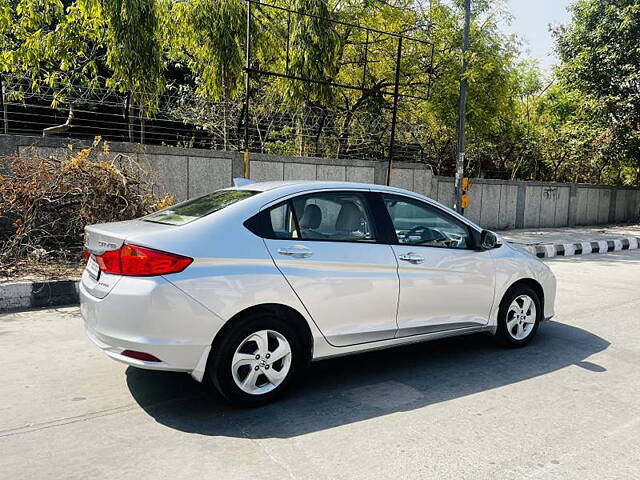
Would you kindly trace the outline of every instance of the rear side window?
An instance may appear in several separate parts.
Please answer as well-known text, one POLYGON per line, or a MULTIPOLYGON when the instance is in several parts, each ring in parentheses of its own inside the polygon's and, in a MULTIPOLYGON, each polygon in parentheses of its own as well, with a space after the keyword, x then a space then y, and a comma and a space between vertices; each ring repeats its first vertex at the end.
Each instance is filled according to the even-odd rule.
POLYGON ((329 193, 316 193, 292 199, 298 223, 300 238, 304 240, 320 240, 341 241, 372 242, 376 240, 370 215, 365 198, 361 194, 352 192, 333 192, 329 193))
POLYGON ((238 190, 221 190, 190 200, 189 200, 163 210, 147 215, 143 220, 151 222, 172 225, 183 225, 200 218, 220 210, 228 206, 260 193, 256 191, 238 190))
POLYGON ((260 213, 245 223, 252 232, 262 237, 274 239, 292 239, 348 242, 376 242, 376 237, 371 216, 366 199, 362 194, 354 192, 324 192, 300 196, 287 201, 260 213))
POLYGON ((280 239, 289 239, 298 238, 296 222, 290 202, 287 202, 276 207, 270 209, 268 217, 271 227, 273 238, 280 239))

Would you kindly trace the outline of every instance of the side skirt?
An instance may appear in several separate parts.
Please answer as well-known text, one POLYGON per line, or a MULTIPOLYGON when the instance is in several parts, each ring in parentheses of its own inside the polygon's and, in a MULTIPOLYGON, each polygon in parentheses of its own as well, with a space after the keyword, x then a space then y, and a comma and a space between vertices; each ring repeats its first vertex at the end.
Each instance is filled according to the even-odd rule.
POLYGON ((478 333, 490 333, 494 330, 493 326, 476 326, 468 328, 463 328, 418 335, 409 336, 343 347, 334 347, 325 342, 316 340, 314 347, 314 355, 312 361, 343 356, 394 347, 402 345, 424 342, 445 338, 478 333))

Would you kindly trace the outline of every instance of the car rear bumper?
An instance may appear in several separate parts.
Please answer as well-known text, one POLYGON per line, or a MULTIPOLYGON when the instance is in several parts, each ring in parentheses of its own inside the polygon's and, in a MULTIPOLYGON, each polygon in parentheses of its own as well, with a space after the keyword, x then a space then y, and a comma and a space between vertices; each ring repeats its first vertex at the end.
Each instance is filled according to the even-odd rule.
POLYGON ((113 359, 122 363, 140 368, 154 370, 177 371, 183 371, 188 372, 192 370, 187 368, 179 368, 166 361, 145 361, 126 356, 121 353, 127 350, 149 353, 161 359, 160 355, 167 359, 167 355, 161 355, 168 352, 158 352, 158 346, 151 343, 139 343, 131 342, 118 338, 114 338, 110 337, 106 338, 90 328, 86 327, 86 331, 88 338, 106 354, 113 359), (155 351, 158 355, 151 353, 155 351))
POLYGON ((212 341, 223 322, 219 318, 162 277, 145 278, 123 277, 106 297, 98 298, 92 295, 80 284, 80 308, 88 337, 112 359, 139 368, 158 370, 188 372, 201 381, 212 341), (150 354, 161 361, 147 361, 123 355, 125 350, 150 354))

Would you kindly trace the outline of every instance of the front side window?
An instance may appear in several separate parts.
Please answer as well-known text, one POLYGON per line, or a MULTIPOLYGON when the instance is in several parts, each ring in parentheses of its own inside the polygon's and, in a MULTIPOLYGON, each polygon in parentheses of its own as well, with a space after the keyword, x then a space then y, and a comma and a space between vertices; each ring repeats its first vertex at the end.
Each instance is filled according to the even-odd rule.
POLYGON ((383 195, 383 199, 392 221, 398 240, 400 244, 459 249, 467 249, 471 247, 471 241, 469 230, 466 225, 434 207, 418 201, 392 195, 383 195))
POLYGON ((142 219, 146 221, 171 225, 183 225, 222 209, 228 206, 260 193, 256 191, 238 190, 221 190, 190 200, 151 214, 142 219))

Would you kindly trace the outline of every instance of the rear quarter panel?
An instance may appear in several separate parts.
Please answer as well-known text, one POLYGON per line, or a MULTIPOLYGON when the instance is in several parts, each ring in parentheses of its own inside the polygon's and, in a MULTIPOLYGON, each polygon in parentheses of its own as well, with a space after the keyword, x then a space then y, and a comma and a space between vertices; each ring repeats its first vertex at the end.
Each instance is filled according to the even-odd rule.
MULTIPOLYGON (((195 228, 176 229, 161 238, 138 238, 136 243, 153 242, 153 247, 193 257, 195 261, 183 272, 164 276, 168 281, 221 318, 226 321, 247 308, 266 303, 274 303, 291 307, 300 313, 308 323, 314 337, 320 340, 324 339, 302 304, 282 274, 275 265, 262 239, 252 233, 242 224, 243 216, 221 213, 203 222, 195 228)), ((218 331, 212 333, 212 341, 218 331)))

